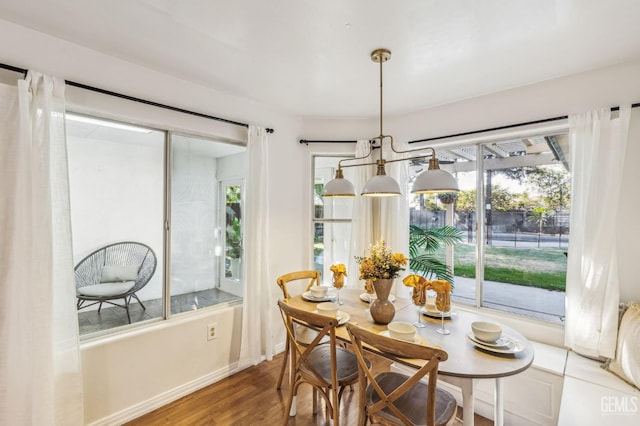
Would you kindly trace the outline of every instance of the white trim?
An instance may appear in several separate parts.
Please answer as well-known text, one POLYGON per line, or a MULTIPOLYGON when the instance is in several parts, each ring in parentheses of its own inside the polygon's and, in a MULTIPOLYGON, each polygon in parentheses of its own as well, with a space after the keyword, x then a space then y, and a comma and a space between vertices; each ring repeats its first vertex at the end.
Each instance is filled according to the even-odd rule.
POLYGON ((227 367, 223 368, 153 397, 145 401, 135 404, 130 407, 88 424, 94 426, 121 424, 128 422, 161 407, 230 376, 240 371, 236 362, 227 367))

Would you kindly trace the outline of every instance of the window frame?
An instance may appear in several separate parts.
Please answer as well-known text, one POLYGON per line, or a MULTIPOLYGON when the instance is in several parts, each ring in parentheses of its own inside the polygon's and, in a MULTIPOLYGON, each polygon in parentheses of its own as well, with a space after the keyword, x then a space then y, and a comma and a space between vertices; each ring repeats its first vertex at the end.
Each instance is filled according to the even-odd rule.
MULTIPOLYGON (((484 162, 482 151, 485 144, 537 136, 547 136, 565 134, 569 133, 568 119, 562 119, 548 122, 523 126, 459 137, 451 138, 446 141, 433 143, 429 146, 435 148, 454 148, 464 146, 475 146, 477 163, 476 168, 476 188, 482 188, 482 190, 476 190, 476 205, 477 223, 484 223, 485 218, 484 205, 484 162)), ((460 308, 475 311, 481 311, 490 317, 495 317, 499 319, 526 329, 533 325, 539 330, 547 330, 559 343, 564 329, 564 325, 525 316, 520 314, 497 310, 486 306, 482 306, 483 296, 484 268, 484 245, 477 242, 484 241, 486 232, 482 225, 476 232, 477 257, 483 261, 476 263, 476 273, 475 296, 473 304, 459 303, 460 308)), ((312 163, 312 181, 311 212, 312 220, 311 233, 313 237, 315 224, 324 221, 315 219, 314 205, 315 181, 315 157, 319 156, 328 157, 349 157, 346 153, 337 151, 330 153, 311 153, 312 163)), ((447 247, 447 263, 452 264, 453 259, 453 247, 447 247)), ((451 224, 453 217, 453 208, 451 212, 447 209, 447 224, 451 224)), ((415 144, 415 149, 422 145, 426 148, 426 144, 415 144)), ((313 259, 313 238, 311 242, 311 251, 313 259)))
MULTIPOLYGON (((316 270, 315 255, 315 230, 317 224, 330 224, 343 224, 351 226, 352 222, 352 218, 341 218, 337 219, 331 218, 317 218, 315 201, 316 169, 316 158, 334 158, 338 159, 353 158, 355 154, 347 152, 343 153, 336 152, 332 153, 311 153, 311 188, 312 190, 310 199, 311 213, 311 250, 310 254, 311 262, 310 268, 316 270)), ((329 268, 333 261, 328 262, 324 255, 326 251, 323 248, 323 261, 322 265, 321 276, 329 276, 329 268)), ((335 175, 336 168, 331 169, 330 175, 332 179, 335 175)))
MULTIPOLYGON (((81 334, 80 339, 83 343, 117 336, 135 330, 169 321, 177 317, 182 318, 189 315, 197 315, 196 312, 205 310, 210 311, 241 303, 243 296, 239 294, 240 300, 224 301, 200 308, 195 311, 171 312, 171 261, 172 257, 171 248, 171 206, 172 186, 173 136, 190 137, 209 140, 214 143, 241 144, 246 148, 246 142, 232 140, 227 137, 219 137, 213 134, 204 134, 196 130, 192 131, 182 129, 178 130, 169 125, 165 126, 144 123, 127 118, 114 116, 104 110, 85 112, 83 107, 72 103, 66 107, 65 113, 88 117, 101 121, 146 129, 163 134, 163 160, 161 165, 163 176, 162 186, 163 196, 163 215, 161 232, 162 236, 162 248, 156 252, 156 256, 163 261, 163 266, 155 271, 162 274, 161 280, 162 314, 153 318, 116 326, 98 331, 81 334)), ((219 179, 218 184, 223 181, 237 180, 242 182, 243 193, 242 200, 242 209, 245 210, 245 177, 230 179, 219 179)), ((222 283, 220 279, 216 287, 222 290, 222 283)), ((214 219, 218 224, 218 218, 214 219)), ((245 235, 243 230, 243 241, 245 235)))

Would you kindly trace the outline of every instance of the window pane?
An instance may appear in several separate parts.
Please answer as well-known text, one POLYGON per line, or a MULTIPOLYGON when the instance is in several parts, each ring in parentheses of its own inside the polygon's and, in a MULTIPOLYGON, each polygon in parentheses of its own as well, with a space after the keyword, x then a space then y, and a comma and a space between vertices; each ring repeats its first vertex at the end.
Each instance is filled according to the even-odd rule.
MULTIPOLYGON (((163 291, 164 151, 164 133, 132 126, 121 126, 117 123, 70 114, 67 118, 67 132, 74 259, 77 264, 86 256, 98 249, 112 243, 126 241, 140 242, 150 247, 155 252, 157 263, 155 271, 146 285, 136 292, 134 297, 130 299, 129 314, 133 323, 163 316, 162 296, 163 291)), ((103 303, 99 311, 100 304, 82 308, 78 314, 81 335, 101 331, 129 324, 126 308, 103 303)), ((97 287, 105 278, 101 267, 93 269, 94 275, 91 279, 97 287)), ((112 266, 124 269, 132 265, 120 264, 114 259, 112 266)), ((124 299, 118 299, 110 301, 124 306, 124 299)))
POLYGON ((225 277, 234 280, 239 281, 241 277, 241 270, 240 266, 242 258, 242 240, 241 189, 241 185, 230 185, 225 188, 226 205, 225 216, 225 252, 226 256, 229 261, 229 266, 225 265, 225 277))
MULTIPOLYGON (((353 198, 336 198, 332 197, 326 198, 321 197, 324 185, 335 177, 338 161, 346 157, 324 157, 316 156, 314 159, 314 219, 344 219, 351 220, 352 214, 353 202, 353 198)), ((350 168, 343 169, 344 177, 353 183, 353 170, 350 168)))
MULTIPOLYGON (((314 227, 314 269, 321 271, 323 283, 330 284, 332 274, 330 268, 332 264, 341 263, 348 265, 349 246, 350 240, 351 222, 346 223, 316 223, 314 227)), ((356 272, 351 278, 353 282, 357 282, 358 277, 356 272)), ((349 284, 349 276, 345 278, 345 285, 349 284)))
MULTIPOLYGON (((454 151, 440 150, 436 153, 441 161, 441 168, 451 173, 457 178, 461 192, 456 194, 420 195, 410 194, 411 183, 408 188, 410 211, 410 224, 426 230, 433 230, 445 226, 454 226, 462 232, 462 240, 451 248, 440 242, 440 249, 430 254, 425 250, 420 251, 421 256, 428 255, 437 261, 445 263, 453 270, 454 278, 452 296, 453 301, 471 304, 475 304, 475 270, 476 262, 475 231, 476 161, 470 161, 474 156, 475 146, 463 148, 458 148, 454 151), (452 259, 447 259, 447 250, 452 252, 452 259), (459 156, 461 152, 467 152, 463 157, 459 156)), ((420 162, 414 161, 410 167, 410 181, 414 180, 427 166, 426 162, 420 162)), ((437 274, 426 275, 428 279, 437 279, 437 274)))
MULTIPOLYGON (((455 175, 459 184, 460 190, 453 204, 454 208, 454 226, 462 232, 462 241, 454 246, 454 264, 455 286, 452 292, 452 299, 457 302, 475 304, 476 282, 476 229, 477 225, 476 204, 476 170, 459 172, 455 175)), ((463 164, 476 166, 476 161, 463 164)))
MULTIPOLYGON (((313 257, 314 261, 313 269, 321 271, 323 282, 329 285, 331 278, 330 266, 339 262, 348 266, 353 198, 322 198, 322 193, 324 185, 335 177, 335 171, 340 160, 347 157, 314 156, 314 186, 313 190, 314 196, 314 238, 313 257)), ((347 167, 344 171, 345 178, 353 182, 353 170, 347 167)), ((351 279, 357 282, 357 276, 351 279)), ((345 285, 349 285, 348 276, 345 285)))
POLYGON ((484 194, 485 220, 483 306, 520 314, 559 323, 563 322, 566 273, 566 257, 569 233, 568 223, 570 199, 570 175, 563 163, 555 160, 551 150, 552 145, 559 147, 556 138, 528 138, 529 148, 522 140, 484 146, 484 194))
MULTIPOLYGON (((238 165, 242 163, 245 148, 183 135, 172 135, 171 208, 171 314, 199 309, 222 302, 237 299, 237 297, 220 289, 220 271, 238 264, 236 253, 241 247, 233 245, 233 251, 228 238, 225 243, 224 236, 230 237, 229 231, 239 226, 239 203, 220 204, 218 188, 219 176, 227 170, 236 168, 242 170, 238 165), (238 212, 237 222, 227 217, 228 226, 222 228, 217 219, 226 211, 238 212)), ((239 185, 235 189, 233 201, 239 200, 239 185)), ((237 266, 234 279, 238 279, 237 266)), ((227 200, 231 200, 230 196, 226 194, 227 200)))

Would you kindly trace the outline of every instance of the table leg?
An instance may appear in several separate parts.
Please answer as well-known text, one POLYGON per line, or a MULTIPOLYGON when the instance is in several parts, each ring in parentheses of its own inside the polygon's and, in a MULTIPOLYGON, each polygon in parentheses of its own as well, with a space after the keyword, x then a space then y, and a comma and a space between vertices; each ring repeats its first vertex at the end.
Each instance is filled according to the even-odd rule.
POLYGON ((494 404, 494 426, 503 426, 504 422, 504 415, 503 392, 503 378, 499 377, 495 379, 494 404))
POLYGON ((463 426, 474 426, 474 379, 469 378, 465 378, 460 380, 463 402, 463 426))

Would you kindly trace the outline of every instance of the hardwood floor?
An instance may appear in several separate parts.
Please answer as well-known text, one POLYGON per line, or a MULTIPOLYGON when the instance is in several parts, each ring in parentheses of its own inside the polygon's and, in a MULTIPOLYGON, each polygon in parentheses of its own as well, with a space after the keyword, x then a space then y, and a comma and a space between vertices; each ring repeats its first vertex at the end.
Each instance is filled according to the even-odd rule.
MULTIPOLYGON (((203 425, 269 425, 282 424, 283 413, 290 386, 284 383, 280 391, 276 391, 276 384, 282 361, 283 354, 279 354, 271 361, 261 363, 191 394, 127 423, 131 426, 164 425, 180 426, 203 425)), ((297 416, 288 418, 287 425, 324 425, 326 420, 324 410, 320 409, 316 415, 312 415, 311 389, 310 385, 302 385, 299 389, 297 400, 297 416)), ((357 388, 352 392, 346 389, 341 404, 340 425, 351 426, 356 425, 358 420, 357 405, 357 388)), ((389 362, 378 358, 373 360, 375 369, 381 371, 388 370, 389 362)), ((477 414, 474 421, 477 426, 487 426, 493 423, 477 414)), ((461 416, 460 406, 458 412, 458 420, 461 416)), ((462 425, 457 419, 455 425, 462 425)))

